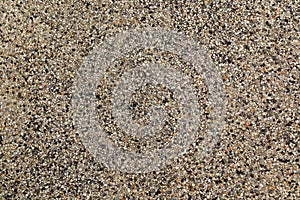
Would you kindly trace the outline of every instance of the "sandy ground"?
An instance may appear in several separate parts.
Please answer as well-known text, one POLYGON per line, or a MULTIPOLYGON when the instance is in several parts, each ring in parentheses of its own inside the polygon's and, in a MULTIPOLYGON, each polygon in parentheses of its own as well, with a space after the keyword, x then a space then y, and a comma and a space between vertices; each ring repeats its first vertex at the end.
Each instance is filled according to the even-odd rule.
MULTIPOLYGON (((281 1, 269 0, 251 1, 226 0, 180 1, 65 1, 0 1, 0 8, 0 173, 0 199, 215 199, 300 199, 300 143, 300 99, 299 34, 299 0, 289 0, 281 1), (209 146, 204 139, 206 125, 209 121, 209 97, 206 101, 207 88, 202 80, 197 80, 200 105, 205 105, 201 117, 204 121, 200 135, 189 147, 186 152, 171 163, 154 172, 142 173, 129 173, 113 170, 97 160, 87 149, 74 125, 72 118, 72 86, 84 59, 100 42, 123 31, 151 26, 156 27, 165 27, 183 33, 200 42, 205 48, 222 77, 227 102, 225 124, 217 141, 209 153, 201 157, 203 147, 209 146)), ((110 72, 119 69, 129 69, 141 59, 157 58, 160 62, 188 70, 190 65, 174 54, 147 49, 138 53, 134 52, 128 57, 119 59, 106 73, 108 78, 100 80, 97 95, 99 102, 99 124, 107 128, 110 140, 128 150, 143 152, 150 148, 155 148, 170 141, 176 132, 176 121, 172 122, 151 141, 135 141, 133 137, 122 133, 122 126, 115 128, 116 124, 110 123, 111 114, 109 109, 101 107, 102 104, 109 105, 108 91, 112 87, 110 83, 117 79, 110 72)), ((132 96, 132 118, 142 125, 149 123, 150 118, 140 112, 147 112, 147 103, 151 102, 162 103, 169 102, 172 119, 178 118, 176 99, 172 97, 172 92, 162 86, 141 87, 132 96), (167 100, 157 95, 159 90, 167 100)))

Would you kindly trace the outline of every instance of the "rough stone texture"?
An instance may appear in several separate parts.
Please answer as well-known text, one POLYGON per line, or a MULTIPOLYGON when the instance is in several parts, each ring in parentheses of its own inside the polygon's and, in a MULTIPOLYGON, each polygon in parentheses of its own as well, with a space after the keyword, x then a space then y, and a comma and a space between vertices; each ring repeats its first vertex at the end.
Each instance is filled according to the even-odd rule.
POLYGON ((299 0, 275 1, 271 0, 251 1, 227 1, 223 0, 209 1, 137 1, 85 1, 4 1, 0 1, 0 99, 0 199, 159 199, 300 199, 299 153, 300 114, 299 19, 299 0), (73 129, 70 104, 73 81, 84 57, 100 40, 136 26, 142 27, 153 26, 163 26, 183 32, 199 41, 206 46, 214 63, 220 67, 228 97, 226 126, 220 140, 211 154, 203 159, 197 159, 199 141, 195 141, 185 155, 169 166, 155 172, 144 174, 128 174, 109 170, 95 161, 82 144, 78 135, 73 129))

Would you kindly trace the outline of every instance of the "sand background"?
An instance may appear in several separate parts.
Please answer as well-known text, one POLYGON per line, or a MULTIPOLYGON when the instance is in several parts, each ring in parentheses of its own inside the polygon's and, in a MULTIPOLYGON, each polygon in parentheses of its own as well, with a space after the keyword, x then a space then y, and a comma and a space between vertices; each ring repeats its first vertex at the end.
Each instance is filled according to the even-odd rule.
POLYGON ((0 172, 0 199, 300 199, 300 191, 299 157, 300 111, 299 20, 299 1, 288 0, 284 1, 265 0, 257 1, 227 1, 223 0, 209 1, 72 1, 0 1, 0 8, 0 172), (85 56, 102 40, 128 29, 149 26, 162 26, 180 31, 199 41, 206 47, 215 65, 220 67, 228 99, 226 125, 219 141, 210 154, 203 159, 197 159, 197 143, 186 154, 171 165, 158 171, 145 174, 131 174, 112 171, 94 160, 82 143, 72 124, 71 111, 72 86, 76 72, 85 56))

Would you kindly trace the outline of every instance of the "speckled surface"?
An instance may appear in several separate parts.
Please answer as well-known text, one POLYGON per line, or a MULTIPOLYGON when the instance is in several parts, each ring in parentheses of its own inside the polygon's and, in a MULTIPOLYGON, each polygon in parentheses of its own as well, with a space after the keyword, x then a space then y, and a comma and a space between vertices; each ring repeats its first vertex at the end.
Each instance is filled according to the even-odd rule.
MULTIPOLYGON (((0 76, 0 199, 246 199, 300 199, 300 146, 300 116, 299 15, 299 0, 279 1, 229 1, 221 0, 213 1, 206 0, 202 1, 138 1, 62 1, 0 1, 0 76), (160 170, 143 174, 132 174, 110 170, 96 161, 88 152, 74 129, 71 114, 72 87, 76 72, 85 57, 100 41, 130 28, 160 26, 180 31, 201 42, 207 49, 213 61, 221 70, 227 96, 226 124, 219 140, 210 155, 202 159, 198 158, 200 141, 193 143, 185 155, 160 170)), ((111 139, 123 140, 119 136, 111 139)))

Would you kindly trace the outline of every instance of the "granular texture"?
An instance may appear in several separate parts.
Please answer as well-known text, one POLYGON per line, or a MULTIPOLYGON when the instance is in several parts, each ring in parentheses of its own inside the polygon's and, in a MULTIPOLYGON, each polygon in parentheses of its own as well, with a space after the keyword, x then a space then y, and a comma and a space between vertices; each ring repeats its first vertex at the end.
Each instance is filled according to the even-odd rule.
MULTIPOLYGON (((100 1, 96 0, 74 1, 0 1, 0 126, 0 199, 255 199, 300 199, 299 152, 300 117, 299 16, 299 0, 288 0, 278 1, 272 0, 248 1, 228 0, 178 1, 100 1), (87 55, 105 39, 135 28, 147 27, 163 27, 180 32, 201 43, 205 48, 222 76, 227 101, 225 123, 218 141, 208 156, 200 157, 207 124, 209 120, 210 108, 207 87, 201 79, 198 80, 202 107, 200 118, 205 120, 201 126, 204 131, 197 139, 193 141, 185 152, 171 163, 156 171, 145 173, 129 173, 112 170, 96 160, 86 148, 74 126, 72 116, 72 89, 77 73, 87 55)), ((127 66, 147 56, 153 58, 163 52, 146 49, 141 55, 132 53, 123 63, 127 66)), ((108 137, 117 144, 138 152, 138 145, 124 144, 127 136, 112 132, 108 137)), ((147 111, 147 102, 132 111, 133 119, 138 119, 138 123, 148 123, 138 111, 147 111)), ((189 63, 167 53, 165 62, 189 68, 189 63)), ((163 89, 155 88, 144 89, 146 95, 149 90, 152 96, 145 98, 151 100, 156 98, 153 92, 158 89, 167 97, 171 92, 163 89)), ((177 130, 170 130, 167 135, 151 145, 158 146, 173 137, 172 132, 177 130)), ((109 98, 101 98, 104 93, 99 80, 98 96, 99 105, 109 98)), ((109 128, 109 122, 104 122, 99 108, 99 124, 104 123, 109 128)), ((131 99, 141 103, 140 97, 134 93, 131 99)), ((122 65, 121 60, 117 60, 112 69, 122 65)), ((176 108, 176 95, 171 103, 176 108)), ((173 118, 178 118, 175 108, 173 118)), ((142 94, 137 90, 136 94, 142 94)))

